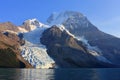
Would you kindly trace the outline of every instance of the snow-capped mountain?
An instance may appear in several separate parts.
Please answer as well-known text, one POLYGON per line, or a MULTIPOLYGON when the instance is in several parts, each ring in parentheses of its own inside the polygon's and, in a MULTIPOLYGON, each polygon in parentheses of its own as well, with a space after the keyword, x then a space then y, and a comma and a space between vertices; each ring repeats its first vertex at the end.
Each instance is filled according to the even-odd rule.
MULTIPOLYGON (((104 33, 97 28, 82 14, 78 12, 70 11, 65 11, 60 13, 55 13, 50 16, 47 21, 47 25, 44 24, 40 22, 36 19, 32 19, 26 20, 23 24, 26 28, 26 26, 30 29, 24 28, 26 29, 30 31, 31 32, 25 33, 24 34, 24 38, 26 41, 25 46, 24 44, 23 49, 24 55, 22 52, 23 57, 33 65, 37 67, 42 68, 44 68, 40 66, 43 66, 47 68, 52 67, 52 65, 53 63, 56 63, 56 60, 59 61, 58 59, 55 59, 55 62, 53 56, 50 54, 55 52, 53 52, 49 53, 49 49, 52 49, 53 46, 50 47, 52 48, 45 47, 45 43, 44 45, 40 43, 40 37, 43 37, 41 36, 47 29, 51 28, 52 25, 57 25, 57 26, 62 32, 66 32, 69 36, 71 36, 78 41, 82 42, 82 46, 84 46, 86 48, 87 54, 92 56, 93 57, 98 60, 98 65, 99 63, 99 61, 105 63, 112 64, 114 62, 113 59, 110 59, 105 55, 104 50, 102 50, 100 45, 95 45, 91 44, 90 40, 97 40, 109 38, 114 38, 114 37, 105 33, 104 33), (49 64, 49 66, 45 66, 49 64), (53 60, 51 59, 52 56, 53 60), (48 52, 45 51, 48 50, 48 52), (50 55, 51 57, 49 57, 50 55)), ((49 36, 50 39, 54 40, 57 38, 51 38, 53 37, 49 36)), ((50 42, 46 44, 56 44, 51 42, 50 42)), ((109 55, 113 55, 112 53, 109 55)), ((48 35, 47 33, 46 37, 48 35)), ((46 41, 48 40, 43 40, 46 41)), ((54 32, 53 34, 55 34, 54 32)), ((66 35, 65 33, 64 35, 66 35)), ((74 47, 76 47, 75 45, 74 47)), ((85 61, 84 63, 86 63, 85 61)), ((62 64, 61 62, 60 64, 62 64)))
POLYGON ((19 42, 21 46, 20 47, 21 52, 20 53, 23 58, 30 64, 34 67, 37 68, 45 68, 62 67, 66 68, 68 67, 70 68, 77 67, 120 67, 120 61, 119 63, 120 58, 120 49, 119 47, 120 43, 120 39, 105 33, 101 31, 88 20, 87 17, 82 14, 78 12, 72 11, 63 11, 65 12, 57 13, 53 13, 47 20, 46 24, 40 22, 36 19, 31 19, 25 20, 21 26, 17 27, 7 23, 7 27, 1 31, 3 34, 9 32, 14 33, 12 34, 18 35, 19 39, 18 42, 19 42), (9 29, 9 25, 11 26, 9 29), (12 28, 14 29, 12 32, 12 28))
POLYGON ((79 38, 84 37, 85 40, 88 41, 89 45, 95 47, 97 47, 100 51, 101 49, 101 54, 105 57, 111 62, 118 64, 120 64, 119 59, 120 61, 120 57, 117 55, 120 55, 120 51, 119 53, 120 49, 119 47, 120 43, 120 39, 114 36, 108 34, 101 31, 88 20, 85 16, 78 12, 72 11, 65 11, 63 12, 62 12, 58 14, 57 15, 53 14, 48 18, 47 22, 50 24, 57 24, 55 23, 60 22, 59 24, 63 25, 68 31, 76 37, 79 38))

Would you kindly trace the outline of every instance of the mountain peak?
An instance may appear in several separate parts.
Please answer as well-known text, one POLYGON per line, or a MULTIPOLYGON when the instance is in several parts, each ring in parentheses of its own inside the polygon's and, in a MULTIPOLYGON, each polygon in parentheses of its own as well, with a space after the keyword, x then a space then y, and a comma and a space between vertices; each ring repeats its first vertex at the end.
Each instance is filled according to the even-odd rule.
POLYGON ((40 21, 35 18, 31 19, 29 19, 23 22, 25 23, 22 24, 26 23, 30 25, 34 25, 38 27, 41 27, 43 24, 40 22, 38 22, 40 21))
POLYGON ((23 24, 23 26, 26 30, 31 31, 37 29, 35 28, 43 27, 44 24, 40 22, 38 22, 40 21, 35 18, 31 19, 29 19, 24 21, 23 24))
POLYGON ((66 20, 70 18, 79 17, 79 18, 86 17, 84 15, 79 12, 73 11, 62 11, 64 12, 56 13, 57 12, 52 13, 48 19, 47 18, 47 23, 52 25, 55 24, 61 24, 66 21, 66 20))

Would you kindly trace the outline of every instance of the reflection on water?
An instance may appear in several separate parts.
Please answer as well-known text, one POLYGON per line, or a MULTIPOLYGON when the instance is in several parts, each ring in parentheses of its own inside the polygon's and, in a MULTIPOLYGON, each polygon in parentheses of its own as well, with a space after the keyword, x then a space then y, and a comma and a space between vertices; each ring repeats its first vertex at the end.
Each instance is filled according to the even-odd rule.
POLYGON ((0 80, 120 80, 120 69, 118 68, 115 69, 114 67, 114 69, 110 68, 106 69, 108 68, 101 68, 103 69, 97 68, 99 69, 84 68, 80 68, 82 69, 0 69, 0 80))
POLYGON ((54 76, 53 77, 54 73, 54 70, 50 69, 22 69, 20 73, 21 73, 21 75, 18 80, 24 79, 27 80, 53 80, 54 76))
POLYGON ((54 78, 53 74, 54 76, 54 70, 50 69, 0 69, 0 80, 3 80, 1 79, 6 80, 55 80, 52 78, 54 78))

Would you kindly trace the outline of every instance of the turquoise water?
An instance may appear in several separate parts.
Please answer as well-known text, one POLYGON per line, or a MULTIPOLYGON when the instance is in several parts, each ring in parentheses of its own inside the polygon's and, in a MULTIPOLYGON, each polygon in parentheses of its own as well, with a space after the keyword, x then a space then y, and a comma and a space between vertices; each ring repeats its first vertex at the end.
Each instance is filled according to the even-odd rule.
POLYGON ((94 68, 96 69, 92 68, 88 68, 72 69, 13 69, 7 68, 9 69, 0 69, 0 80, 120 80, 120 69, 118 68, 96 68, 98 69, 94 68))

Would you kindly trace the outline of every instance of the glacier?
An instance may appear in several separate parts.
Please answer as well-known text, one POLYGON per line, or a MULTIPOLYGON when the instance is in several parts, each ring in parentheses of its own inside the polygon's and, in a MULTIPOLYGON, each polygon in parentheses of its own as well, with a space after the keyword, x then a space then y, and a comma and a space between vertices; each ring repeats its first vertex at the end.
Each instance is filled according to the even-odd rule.
POLYGON ((33 66, 36 68, 52 68, 54 63, 55 63, 53 59, 50 57, 49 56, 46 51, 47 50, 45 46, 40 43, 40 37, 42 36, 42 32, 48 28, 50 26, 42 26, 38 27, 35 27, 37 28, 29 32, 25 33, 24 34, 25 45, 24 45, 21 47, 22 51, 21 53, 22 57, 26 60, 33 66))

